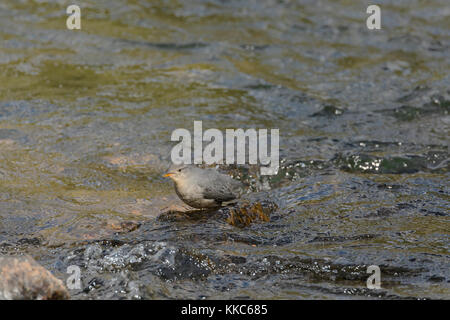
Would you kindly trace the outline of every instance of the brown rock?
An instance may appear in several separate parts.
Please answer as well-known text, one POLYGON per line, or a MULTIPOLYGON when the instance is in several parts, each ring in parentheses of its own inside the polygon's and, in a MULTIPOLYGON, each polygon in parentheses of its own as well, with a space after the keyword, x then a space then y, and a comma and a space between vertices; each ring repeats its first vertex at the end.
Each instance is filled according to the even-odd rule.
POLYGON ((0 256, 0 300, 26 300, 69 299, 70 296, 62 281, 53 276, 50 272, 37 263, 34 259, 29 256, 0 256))
POLYGON ((253 204, 244 204, 240 206, 229 210, 229 215, 227 219, 228 223, 234 226, 241 227, 246 227, 253 223, 254 221, 259 220, 266 222, 270 222, 270 214, 276 207, 276 205, 272 204, 273 207, 263 207, 260 202, 257 202, 253 204))

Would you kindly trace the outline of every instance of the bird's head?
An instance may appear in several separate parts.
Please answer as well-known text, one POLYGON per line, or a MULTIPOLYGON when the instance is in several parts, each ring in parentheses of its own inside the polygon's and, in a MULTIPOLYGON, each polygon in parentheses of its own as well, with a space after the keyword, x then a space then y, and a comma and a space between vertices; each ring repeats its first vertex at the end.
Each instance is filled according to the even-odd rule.
POLYGON ((182 164, 180 165, 174 165, 170 167, 167 173, 162 176, 164 177, 168 177, 172 179, 173 181, 178 182, 186 178, 190 171, 192 166, 190 165, 186 165, 182 164))

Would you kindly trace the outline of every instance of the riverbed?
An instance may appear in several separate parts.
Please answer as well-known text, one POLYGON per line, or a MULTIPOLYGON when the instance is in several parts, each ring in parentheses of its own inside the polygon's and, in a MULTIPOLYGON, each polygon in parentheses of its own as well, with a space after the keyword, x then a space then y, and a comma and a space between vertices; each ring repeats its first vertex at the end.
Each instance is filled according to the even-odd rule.
POLYGON ((67 267, 80 267, 82 287, 70 289, 72 299, 449 299, 450 266, 449 251, 450 7, 447 0, 419 1, 382 1, 380 30, 369 30, 366 25, 368 1, 284 1, 262 0, 238 1, 145 1, 141 0, 83 1, 81 8, 81 30, 66 29, 68 1, 28 1, 2 0, 0 10, 0 254, 29 254, 61 280, 68 279, 67 267), (169 180, 162 177, 170 165, 171 133, 178 128, 193 130, 194 121, 202 121, 203 128, 280 129, 280 169, 277 175, 263 177, 256 166, 224 166, 220 168, 250 185, 244 201, 266 205, 268 219, 256 219, 245 225, 230 224, 229 211, 185 214, 169 180), (367 266, 380 266, 381 290, 367 288, 367 266))

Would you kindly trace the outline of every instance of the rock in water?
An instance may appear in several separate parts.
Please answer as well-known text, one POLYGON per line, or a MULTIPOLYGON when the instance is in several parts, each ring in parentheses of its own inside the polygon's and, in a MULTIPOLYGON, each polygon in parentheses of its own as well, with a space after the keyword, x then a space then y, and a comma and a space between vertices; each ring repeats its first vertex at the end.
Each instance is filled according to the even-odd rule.
POLYGON ((70 296, 62 281, 58 279, 29 256, 0 256, 0 300, 29 300, 68 299, 70 296))

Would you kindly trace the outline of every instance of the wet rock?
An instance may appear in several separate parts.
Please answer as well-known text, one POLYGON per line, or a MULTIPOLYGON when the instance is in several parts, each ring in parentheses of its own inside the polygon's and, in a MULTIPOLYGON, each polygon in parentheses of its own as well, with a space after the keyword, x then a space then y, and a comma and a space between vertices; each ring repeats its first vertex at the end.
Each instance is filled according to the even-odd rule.
POLYGON ((445 277, 436 275, 434 275, 428 278, 428 280, 432 282, 441 282, 445 281, 445 277))
POLYGON ((190 221, 194 222, 205 222, 209 220, 225 221, 233 226, 239 227, 241 228, 246 227, 256 222, 269 222, 271 213, 275 211, 278 207, 274 202, 268 201, 264 201, 246 202, 242 201, 220 209, 204 210, 185 210, 181 211, 171 210, 163 212, 158 218, 159 221, 174 222, 190 221))
POLYGON ((215 263, 207 256, 203 254, 199 254, 186 249, 178 249, 174 256, 173 264, 162 265, 159 269, 158 267, 156 274, 162 278, 166 280, 185 279, 200 279, 205 277, 212 273, 215 266, 215 263))
POLYGON ((255 192, 263 190, 267 190, 271 188, 265 183, 264 176, 259 175, 261 169, 260 165, 239 165, 241 166, 233 165, 228 165, 222 164, 217 166, 218 170, 232 177, 233 179, 241 181, 244 185, 248 192, 255 192))
POLYGON ((225 220, 231 225, 243 228, 248 226, 257 220, 265 222, 270 222, 270 215, 272 211, 276 210, 277 206, 273 203, 264 203, 264 206, 259 202, 252 204, 246 204, 240 205, 234 208, 230 208, 228 212, 228 218, 225 220))
POLYGON ((382 183, 377 186, 378 189, 383 190, 389 190, 396 191, 401 189, 402 187, 401 185, 395 184, 390 184, 382 183))
MULTIPOLYGON (((91 19, 113 24, 86 34, 44 29, 46 22, 29 29, 30 22, 45 21, 61 14, 59 6, 21 6, 13 0, 1 1, 1 57, 2 101, 0 105, 0 178, 3 182, 0 194, 0 253, 31 252, 46 266, 65 274, 67 266, 76 265, 82 269, 83 290, 70 291, 73 297, 96 299, 123 299, 145 294, 140 288, 152 288, 146 297, 171 299, 296 298, 397 297, 392 295, 445 299, 449 276, 445 222, 448 215, 448 138, 450 95, 448 69, 450 54, 444 0, 435 0, 430 7, 419 1, 403 1, 390 10, 393 16, 383 22, 386 31, 367 38, 367 29, 351 17, 361 16, 361 7, 349 1, 321 1, 319 5, 304 6, 293 1, 253 0, 247 10, 236 10, 236 3, 223 1, 197 2, 166 1, 163 8, 141 0, 137 6, 112 6, 103 0, 91 19), (223 166, 225 171, 250 184, 249 205, 212 212, 184 212, 171 206, 172 213, 155 219, 167 205, 179 203, 170 182, 160 177, 170 163, 170 133, 176 128, 191 128, 192 119, 202 120, 205 128, 280 128, 280 166, 279 175, 260 177, 258 166, 223 166), (431 271, 425 274, 400 273, 401 285, 382 293, 365 289, 366 265, 381 263, 413 269, 425 264, 431 271), (161 43, 140 40, 144 29, 161 34, 161 43), (280 208, 266 215, 261 198, 274 200, 280 208), (115 222, 108 224, 109 219, 140 221, 139 229, 115 222), (206 39, 207 43, 183 42, 183 28, 195 39, 206 39), (380 234, 380 238, 347 240, 353 235, 380 234), (268 222, 250 205, 260 201, 268 222), (336 153, 344 153, 342 164, 331 160, 336 153), (243 31, 226 41, 236 26, 243 31), (445 281, 433 282, 432 275, 445 276, 445 281), (31 238, 45 234, 40 244, 31 238), (232 213, 236 227, 227 223, 232 213), (168 23, 153 23, 158 16, 168 23), (380 217, 366 219, 371 212, 380 217), (268 191, 255 198, 254 192, 268 191), (120 13, 109 19, 110 11, 120 13), (126 32, 128 40, 119 39, 126 32)), ((382 272, 383 285, 391 279, 382 272)))
POLYGON ((449 214, 450 213, 436 211, 432 211, 424 209, 421 209, 421 211, 426 212, 425 216, 433 215, 436 216, 448 216, 449 214))
POLYGON ((68 299, 70 296, 62 281, 53 276, 50 272, 41 266, 29 256, 0 256, 0 299, 13 300, 33 299, 37 300, 60 299, 68 299))
POLYGON ((197 222, 201 223, 202 222, 206 222, 210 219, 218 218, 218 214, 216 209, 210 210, 201 210, 195 209, 189 210, 183 207, 176 208, 171 206, 171 210, 163 211, 158 217, 158 221, 171 222, 181 222, 186 221, 197 222))
POLYGON ((390 112, 389 113, 397 119, 403 121, 411 121, 421 117, 422 116, 424 112, 423 110, 419 108, 406 105, 404 105, 400 107, 395 109, 390 112))
POLYGON ((225 255, 227 256, 223 257, 229 261, 229 263, 238 264, 242 264, 246 262, 248 260, 245 257, 239 256, 225 255))
POLYGON ((106 253, 102 256, 90 261, 90 266, 93 266, 95 264, 99 264, 102 269, 110 271, 116 271, 126 269, 132 269, 141 263, 145 259, 147 254, 144 246, 145 245, 141 244, 136 246, 125 245, 114 249, 110 252, 106 253))
POLYGON ((37 237, 32 237, 34 238, 23 238, 18 240, 17 243, 17 244, 22 245, 32 245, 37 246, 41 244, 42 241, 43 240, 37 237))
POLYGON ((420 119, 429 115, 438 114, 447 115, 450 110, 450 101, 447 95, 442 95, 425 88, 419 89, 416 88, 413 92, 397 100, 396 102, 409 103, 393 109, 383 109, 379 111, 382 113, 394 117, 398 120, 408 122, 420 119))

